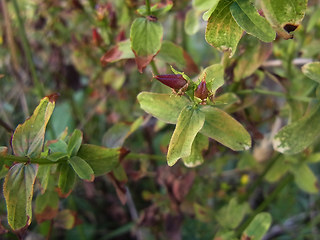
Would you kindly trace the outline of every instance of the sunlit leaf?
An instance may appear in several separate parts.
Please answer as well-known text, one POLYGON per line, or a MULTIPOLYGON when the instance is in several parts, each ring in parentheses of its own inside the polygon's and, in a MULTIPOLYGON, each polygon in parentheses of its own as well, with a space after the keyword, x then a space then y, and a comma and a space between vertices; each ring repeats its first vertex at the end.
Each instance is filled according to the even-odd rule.
POLYGON ((169 146, 167 157, 168 165, 173 166, 177 162, 179 158, 189 157, 191 153, 192 144, 197 134, 203 126, 205 118, 203 113, 196 109, 190 106, 186 106, 181 112, 178 118, 177 124, 170 141, 169 146))
POLYGON ((256 37, 265 42, 270 42, 274 40, 276 36, 275 32, 271 26, 266 19, 259 15, 258 11, 251 2, 247 0, 235 0, 235 2, 230 6, 230 10, 234 18, 239 25, 248 33, 256 37))
POLYGON ((316 140, 320 133, 320 127, 319 123, 320 119, 320 106, 319 106, 300 119, 282 128, 276 135, 273 140, 273 145, 274 149, 282 153, 287 154, 294 154, 298 153, 302 151, 309 146, 316 140))
POLYGON ((302 72, 309 78, 319 83, 320 83, 320 62, 311 62, 313 63, 308 63, 303 66, 302 68, 302 72))
POLYGON ((208 20, 205 37, 207 42, 221 51, 228 52, 230 57, 232 57, 236 50, 239 41, 242 35, 243 31, 235 21, 232 16, 229 9, 230 6, 233 2, 233 0, 220 0, 219 3, 213 12, 208 20))
POLYGON ((153 116, 167 123, 175 124, 177 121, 179 115, 183 108, 190 103, 188 99, 183 96, 179 96, 166 94, 153 93, 149 92, 141 92, 137 97, 138 100, 142 109, 153 116))
POLYGON ((46 126, 50 118, 54 108, 56 99, 58 94, 53 94, 42 99, 30 118, 27 119, 23 124, 19 124, 16 128, 12 138, 12 147, 15 155, 22 156, 35 157, 39 157, 42 150, 43 145, 46 126))
POLYGON ((272 220, 272 218, 270 214, 266 212, 262 212, 262 213, 257 214, 250 224, 245 230, 243 233, 242 238, 244 239, 248 239, 261 240, 268 230, 271 224, 272 220))
POLYGON ((217 108, 212 107, 208 106, 204 106, 200 109, 205 115, 205 122, 200 132, 205 135, 236 151, 248 150, 251 146, 251 138, 249 134, 246 130, 240 123, 225 112, 217 108))
POLYGON ((199 133, 198 133, 195 138, 193 144, 192 142, 191 152, 190 156, 186 157, 185 157, 182 159, 185 166, 190 167, 195 167, 202 164, 204 161, 202 154, 203 150, 205 150, 207 149, 209 144, 208 137, 205 136, 199 133))
POLYGON ((75 156, 77 153, 81 145, 83 136, 81 131, 77 129, 75 129, 70 138, 68 144, 67 153, 68 151, 69 156, 75 156))
POLYGON ((184 24, 184 28, 186 33, 189 35, 193 35, 198 31, 200 27, 199 16, 198 11, 194 10, 196 9, 192 9, 187 12, 186 17, 184 24))

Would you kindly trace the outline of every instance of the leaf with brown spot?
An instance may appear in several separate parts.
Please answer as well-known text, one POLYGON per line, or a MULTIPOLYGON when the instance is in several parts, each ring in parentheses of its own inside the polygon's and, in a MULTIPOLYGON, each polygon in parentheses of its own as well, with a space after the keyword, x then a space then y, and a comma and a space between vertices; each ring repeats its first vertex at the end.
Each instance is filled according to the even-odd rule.
POLYGON ((292 32, 299 26, 305 14, 307 8, 307 4, 308 0, 262 0, 261 5, 263 12, 266 18, 271 24, 276 31, 278 35, 285 39, 289 39, 293 38, 292 32))
POLYGON ((135 55, 136 63, 139 71, 142 73, 143 70, 149 63, 153 58, 159 51, 161 47, 161 43, 163 34, 163 30, 162 26, 159 22, 155 21, 151 21, 146 18, 137 18, 131 25, 130 33, 131 47, 135 55))

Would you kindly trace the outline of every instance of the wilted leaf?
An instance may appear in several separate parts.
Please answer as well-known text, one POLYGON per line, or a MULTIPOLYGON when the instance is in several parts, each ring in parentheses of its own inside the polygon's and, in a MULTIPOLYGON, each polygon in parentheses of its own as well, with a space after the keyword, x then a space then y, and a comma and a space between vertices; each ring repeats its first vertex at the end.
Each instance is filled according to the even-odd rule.
POLYGON ((293 37, 291 33, 298 27, 304 17, 307 6, 308 0, 262 0, 261 5, 263 12, 266 18, 271 24, 278 34, 285 39, 289 39, 293 37))
POLYGON ((200 132, 205 135, 236 151, 248 150, 251 146, 251 138, 249 134, 243 126, 237 121, 225 112, 217 108, 212 107, 208 106, 204 106, 200 109, 205 115, 205 122, 200 132))
POLYGON ((297 121, 290 124, 282 128, 276 135, 273 140, 273 145, 274 149, 282 153, 287 154, 294 154, 298 153, 302 151, 309 146, 316 140, 320 133, 320 123, 319 125, 320 117, 320 105, 318 107, 297 121))
POLYGON ((102 56, 100 60, 101 64, 105 66, 108 63, 110 63, 125 59, 130 59, 135 57, 133 52, 132 52, 130 39, 126 39, 128 40, 121 41, 117 43, 117 45, 111 48, 102 56))
POLYGON ((28 164, 18 163, 11 167, 5 179, 3 189, 3 193, 6 201, 7 209, 7 214, 8 222, 11 228, 16 231, 29 226, 31 222, 32 218, 32 206, 33 188, 38 169, 38 166, 34 164, 28 164))
POLYGON ((309 78, 319 83, 320 83, 320 62, 311 62, 313 63, 308 63, 303 66, 302 68, 302 72, 309 78))
POLYGON ((77 217, 77 213, 71 210, 67 209, 60 211, 57 215, 54 220, 54 226, 60 228, 64 229, 69 230, 76 226, 79 222, 79 220, 77 217))
POLYGON ((208 21, 205 37, 207 42, 221 51, 228 52, 230 57, 232 57, 236 50, 239 41, 242 35, 243 31, 238 25, 233 18, 230 12, 229 8, 233 1, 234 0, 220 0, 217 6, 211 15, 208 21))
POLYGON ((190 103, 188 99, 183 96, 179 96, 166 94, 153 93, 149 92, 141 92, 137 97, 141 108, 148 113, 161 120, 167 123, 175 124, 177 121, 179 115, 183 108, 190 103))
POLYGON ((205 136, 199 133, 198 133, 195 138, 191 148, 191 152, 190 156, 186 157, 185 157, 182 159, 186 167, 195 167, 202 164, 204 161, 202 154, 202 151, 207 149, 209 144, 208 137, 205 136))
POLYGON ((230 6, 230 10, 234 18, 239 25, 248 33, 256 37, 265 42, 270 42, 274 40, 276 36, 275 32, 267 20, 261 16, 259 14, 254 6, 250 1, 246 0, 235 0, 235 2, 230 6))
POLYGON ((54 108, 56 99, 58 95, 57 94, 53 94, 42 99, 30 118, 27 119, 23 124, 19 124, 15 130, 12 139, 12 147, 15 155, 22 156, 35 157, 39 157, 42 150, 43 145, 46 126, 50 118, 54 108))
POLYGON ((116 167, 119 162, 120 153, 121 149, 113 149, 87 144, 82 144, 78 152, 77 156, 81 158, 87 162, 90 166, 94 172, 94 175, 97 176, 102 175, 111 171, 116 167))
POLYGON ((88 163, 84 160, 81 158, 77 156, 72 156, 68 161, 70 165, 71 165, 73 169, 79 177, 79 178, 92 182, 94 179, 94 173, 92 169, 88 163))
POLYGON ((138 70, 142 73, 143 70, 149 63, 153 58, 159 51, 161 47, 161 42, 163 33, 163 29, 160 23, 156 21, 150 20, 146 18, 137 18, 131 25, 130 33, 131 47, 135 55, 136 62, 138 67, 138 70))
POLYGON ((271 224, 272 220, 272 218, 270 214, 266 212, 262 212, 262 213, 257 214, 253 220, 251 221, 250 225, 246 228, 244 232, 243 231, 242 239, 248 239, 261 240, 268 230, 271 224))
POLYGON ((59 202, 59 198, 56 192, 51 190, 47 191, 43 194, 39 194, 36 199, 35 212, 35 216, 39 224, 44 221, 49 220, 55 218, 58 212, 59 202))
POLYGON ((294 174, 294 178, 295 182, 299 188, 306 192, 316 194, 314 193, 319 193, 319 188, 320 186, 316 176, 315 175, 308 166, 304 163, 299 163, 301 164, 292 164, 290 167, 290 171, 294 174))
POLYGON ((173 166, 177 162, 179 158, 189 157, 191 153, 191 148, 195 137, 202 127, 204 123, 205 118, 203 113, 196 109, 190 106, 186 106, 181 112, 178 118, 177 124, 170 141, 169 146, 167 157, 168 165, 173 166))

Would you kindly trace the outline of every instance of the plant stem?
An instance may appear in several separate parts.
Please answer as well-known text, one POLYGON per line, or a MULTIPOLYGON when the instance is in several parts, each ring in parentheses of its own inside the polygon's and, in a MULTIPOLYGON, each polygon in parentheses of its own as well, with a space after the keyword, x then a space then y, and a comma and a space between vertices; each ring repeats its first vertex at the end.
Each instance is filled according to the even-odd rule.
POLYGON ((32 163, 41 165, 54 164, 61 162, 62 161, 58 161, 54 162, 49 160, 45 158, 31 158, 33 159, 26 157, 11 155, 0 155, 0 161, 9 161, 23 163, 32 163))
POLYGON ((149 0, 145 0, 146 10, 147 11, 147 15, 151 15, 150 1, 149 0))
POLYGON ((244 196, 243 200, 247 200, 254 191, 261 183, 268 172, 279 158, 281 156, 279 155, 278 155, 272 159, 271 160, 265 168, 257 180, 255 180, 253 184, 249 189, 245 196, 244 196))
POLYGON ((280 182, 277 186, 275 190, 260 204, 258 208, 256 208, 252 214, 242 223, 236 231, 236 236, 241 236, 241 235, 243 232, 249 225, 256 215, 263 211, 275 198, 287 184, 289 184, 293 179, 293 175, 291 174, 287 174, 280 182))
POLYGON ((153 72, 155 75, 159 75, 159 72, 155 64, 154 60, 151 60, 150 64, 153 72))
POLYGON ((36 70, 32 57, 31 49, 27 38, 24 26, 23 21, 21 17, 17 0, 12 0, 13 6, 17 17, 19 30, 20 35, 22 42, 23 48, 25 52, 28 63, 35 87, 36 87, 38 94, 42 98, 45 94, 44 88, 42 84, 39 80, 37 75, 36 70))

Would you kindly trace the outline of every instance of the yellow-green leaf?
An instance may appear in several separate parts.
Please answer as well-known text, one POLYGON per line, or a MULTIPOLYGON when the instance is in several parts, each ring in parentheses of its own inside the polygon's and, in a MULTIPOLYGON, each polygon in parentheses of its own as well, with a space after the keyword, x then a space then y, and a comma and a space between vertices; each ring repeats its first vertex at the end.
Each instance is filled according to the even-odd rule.
POLYGON ((272 220, 272 218, 270 214, 266 212, 262 212, 255 216, 255 217, 251 222, 249 226, 247 227, 242 235, 242 239, 248 239, 261 240, 265 234, 268 230, 271 224, 272 220))
POLYGON ((88 163, 84 160, 81 158, 77 156, 72 156, 68 161, 70 165, 71 165, 73 169, 81 179, 86 180, 92 182, 94 179, 94 173, 92 169, 88 163))
POLYGON ((308 63, 303 66, 302 68, 302 72, 309 78, 319 83, 320 83, 320 62, 311 62, 313 63, 308 63))
POLYGON ((208 20, 205 37, 207 42, 221 51, 228 52, 230 57, 232 57, 236 50, 239 41, 242 35, 243 31, 235 21, 231 14, 230 10, 230 6, 233 2, 233 0, 220 0, 217 6, 213 12, 208 20))
POLYGON ((38 169, 38 165, 32 164, 27 164, 19 163, 12 166, 9 171, 5 179, 3 190, 4 196, 6 201, 7 209, 7 214, 8 222, 11 228, 16 231, 29 226, 31 222, 32 218, 32 206, 33 188, 38 169))
POLYGON ((30 118, 27 119, 23 124, 19 124, 15 130, 12 139, 12 147, 15 155, 22 156, 35 157, 39 157, 43 146, 46 126, 52 114, 57 96, 53 94, 42 99, 30 118))
POLYGON ((148 92, 141 92, 137 97, 138 100, 142 109, 153 116, 167 123, 175 124, 177 121, 179 115, 183 108, 191 102, 186 98, 187 97, 165 94, 154 93, 148 92))
POLYGON ((205 135, 219 142, 229 148, 235 151, 239 151, 248 150, 251 146, 251 138, 249 134, 246 130, 240 123, 225 112, 217 108, 212 107, 208 106, 204 106, 200 109, 205 115, 205 122, 200 132, 205 135))
POLYGON ((169 146, 167 157, 168 165, 173 166, 177 162, 179 158, 187 157, 191 155, 191 148, 195 138, 197 134, 203 126, 205 118, 203 113, 196 109, 190 106, 186 106, 181 112, 178 118, 177 124, 170 141, 169 146))

